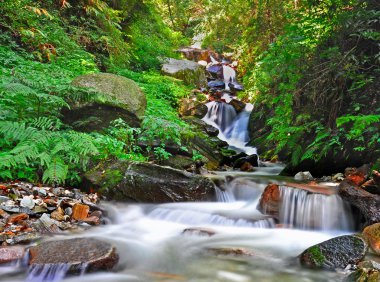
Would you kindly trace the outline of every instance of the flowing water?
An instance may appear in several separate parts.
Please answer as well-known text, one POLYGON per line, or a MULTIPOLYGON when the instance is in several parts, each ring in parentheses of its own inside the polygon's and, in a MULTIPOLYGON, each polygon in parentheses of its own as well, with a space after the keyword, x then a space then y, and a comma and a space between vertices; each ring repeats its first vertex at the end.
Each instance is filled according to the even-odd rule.
MULTIPOLYGON (((248 130, 248 125, 250 114, 253 109, 253 104, 247 104, 244 110, 238 114, 233 106, 229 104, 224 102, 213 101, 206 104, 208 111, 206 115, 203 119, 205 122, 219 129, 219 133, 218 138, 228 143, 231 149, 238 151, 247 153, 249 155, 253 154, 257 154, 256 148, 252 147, 246 145, 249 140, 248 130)), ((232 99, 227 95, 227 97, 222 97, 226 100, 232 99)))
MULTIPOLYGON (((62 280, 66 282, 123 281, 261 281, 339 281, 343 274, 331 272, 303 270, 298 264, 296 257, 307 247, 338 235, 350 233, 352 226, 350 212, 336 195, 327 196, 319 194, 315 197, 303 190, 281 188, 283 203, 280 215, 280 222, 259 212, 256 208, 262 192, 269 182, 282 185, 287 179, 272 175, 282 170, 279 166, 258 168, 254 173, 221 172, 210 176, 218 185, 216 189, 219 201, 186 203, 146 204, 107 203, 103 205, 108 211, 111 224, 90 229, 76 237, 94 237, 110 242, 116 246, 120 257, 120 261, 114 273, 85 274, 79 277, 69 277, 62 280), (224 250, 228 248, 242 248, 248 255, 226 255, 214 253, 216 248, 224 250), (215 235, 209 237, 208 231, 215 235)), ((43 281, 40 276, 47 273, 45 281, 60 281, 67 266, 61 265, 35 269, 31 269, 28 276, 21 265, 0 268, 0 281, 43 281)), ((57 238, 58 239, 72 237, 71 235, 57 238)))
MULTIPOLYGON (((15 282, 23 281, 34 282, 53 281, 76 282, 108 282, 147 281, 231 282, 324 281, 340 281, 344 274, 337 272, 315 271, 304 269, 298 265, 297 256, 308 247, 336 236, 352 232, 354 224, 350 210, 337 195, 312 194, 306 191, 283 186, 288 179, 277 176, 282 169, 279 165, 267 164, 250 173, 238 172, 220 172, 208 175, 215 182, 216 202, 206 202, 154 204, 103 203, 110 220, 109 224, 90 229, 81 234, 61 236, 52 239, 66 239, 74 236, 95 238, 107 241, 116 246, 120 260, 114 272, 86 274, 84 266, 82 276, 64 277, 69 265, 55 265, 39 266, 28 270, 24 262, 0 267, 0 281, 15 282), (279 183, 282 202, 278 220, 263 214, 256 209, 261 195, 268 183, 279 183), (242 255, 233 255, 234 250, 241 251, 242 255)), ((228 142, 231 148, 251 154, 257 154, 255 148, 245 146, 249 139, 247 132, 249 116, 254 106, 248 104, 239 115, 230 104, 222 102, 211 102, 207 104, 208 112, 204 120, 219 129, 219 138, 228 142)), ((231 72, 228 80, 235 79, 235 74, 231 72)), ((232 97, 226 95, 225 100, 229 101, 232 97)))

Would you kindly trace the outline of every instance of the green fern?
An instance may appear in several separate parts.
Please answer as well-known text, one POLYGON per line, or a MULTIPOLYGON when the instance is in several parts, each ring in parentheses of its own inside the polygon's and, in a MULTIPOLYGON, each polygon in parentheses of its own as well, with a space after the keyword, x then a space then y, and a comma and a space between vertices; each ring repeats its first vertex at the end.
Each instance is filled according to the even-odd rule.
POLYGON ((67 177, 69 167, 65 163, 62 159, 58 158, 54 158, 51 163, 49 163, 46 170, 44 171, 42 179, 44 183, 52 183, 57 184, 62 183, 62 180, 65 180, 67 177))
MULTIPOLYGON (((64 183, 70 173, 70 169, 79 169, 84 170, 90 159, 90 157, 98 153, 98 151, 94 144, 93 138, 87 134, 70 131, 53 131, 44 129, 47 127, 52 129, 53 122, 46 119, 40 119, 35 122, 41 127, 39 128, 29 126, 24 122, 10 122, 0 121, 0 137, 7 141, 3 144, 8 144, 8 146, 4 145, 0 154, 0 171, 17 170, 20 166, 34 167, 36 170, 40 168, 43 172, 42 181, 57 184, 64 183)), ((4 177, 10 178, 8 172, 4 177)))

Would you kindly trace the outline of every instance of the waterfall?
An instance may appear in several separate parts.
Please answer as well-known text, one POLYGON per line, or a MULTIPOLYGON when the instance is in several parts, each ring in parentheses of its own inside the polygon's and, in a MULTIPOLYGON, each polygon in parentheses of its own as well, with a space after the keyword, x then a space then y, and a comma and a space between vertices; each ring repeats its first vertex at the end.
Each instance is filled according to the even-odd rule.
POLYGON ((236 71, 234 69, 227 65, 223 65, 223 77, 225 85, 225 89, 228 90, 230 90, 229 83, 233 83, 236 82, 236 71))
POLYGON ((232 105, 226 103, 213 101, 206 104, 208 108, 208 112, 204 118, 204 120, 217 128, 221 131, 224 132, 232 125, 235 120, 237 116, 237 115, 236 111, 232 105))
POLYGON ((217 186, 215 190, 216 192, 216 198, 218 202, 231 202, 235 201, 235 197, 232 191, 230 190, 223 190, 218 187, 217 186))
POLYGON ((26 281, 29 282, 57 282, 62 280, 66 275, 70 268, 70 264, 46 264, 40 265, 36 264, 38 265, 33 265, 30 267, 26 281))
POLYGON ((248 127, 249 117, 251 112, 253 108, 252 104, 247 104, 244 110, 238 114, 233 106, 227 103, 221 102, 213 101, 206 104, 208 111, 206 115, 202 120, 211 125, 219 129, 219 133, 218 138, 225 141, 229 144, 231 148, 236 150, 246 152, 248 155, 257 154, 256 148, 252 147, 246 146, 246 144, 249 140, 248 131, 248 127))
POLYGON ((316 194, 300 189, 296 189, 285 186, 280 186, 280 192, 282 203, 280 211, 280 223, 302 229, 335 230, 353 230, 353 218, 350 210, 347 204, 337 195, 330 195, 316 194))

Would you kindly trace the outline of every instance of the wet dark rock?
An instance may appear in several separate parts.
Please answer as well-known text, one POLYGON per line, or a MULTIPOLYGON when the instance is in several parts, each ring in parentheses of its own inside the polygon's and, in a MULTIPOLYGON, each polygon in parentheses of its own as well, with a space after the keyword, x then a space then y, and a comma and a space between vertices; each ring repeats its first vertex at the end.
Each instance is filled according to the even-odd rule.
MULTIPOLYGON (((222 161, 221 165, 224 165, 233 166, 233 165, 237 160, 242 159, 242 160, 248 156, 246 153, 242 152, 238 154, 235 153, 231 155, 229 154, 233 152, 234 151, 228 151, 228 154, 224 156, 222 161)), ((240 165, 245 162, 243 160, 240 164, 240 165)))
POLYGON ((98 240, 90 238, 77 238, 73 239, 56 241, 49 241, 37 246, 30 248, 30 265, 34 266, 52 264, 69 264, 69 272, 74 273, 78 272, 84 265, 87 265, 86 270, 90 272, 102 270, 111 270, 117 263, 119 258, 115 248, 111 244, 98 240))
MULTIPOLYGON (((186 117, 181 118, 188 123, 189 123, 195 126, 200 130, 207 134, 207 135, 211 137, 215 137, 218 136, 219 132, 220 131, 216 128, 208 124, 199 118, 193 117, 188 116, 186 117)), ((216 140, 212 140, 213 142, 219 140, 219 141, 221 140, 217 138, 216 140)))
POLYGON ((212 80, 208 82, 208 87, 213 88, 223 88, 225 87, 225 83, 223 81, 217 80, 212 80))
POLYGON ((199 118, 203 118, 207 113, 208 109, 206 105, 201 102, 198 101, 193 99, 184 98, 180 100, 179 112, 181 116, 193 116, 199 118))
POLYGON ((233 106, 237 113, 238 113, 242 112, 245 108, 246 104, 245 103, 241 101, 236 99, 233 99, 228 103, 233 106))
POLYGON ((0 247, 0 264, 8 263, 16 261, 22 259, 25 254, 25 248, 20 246, 8 246, 6 247, 0 247))
POLYGON ((245 162, 240 168, 241 171, 249 172, 254 171, 254 168, 249 162, 245 162))
POLYGON ((340 269, 345 269, 349 265, 355 265, 364 259, 368 246, 364 239, 358 236, 347 235, 334 238, 313 246, 304 251, 299 257, 302 265, 309 268, 319 268, 331 270, 340 269))
MULTIPOLYGON (((217 137, 219 134, 219 130, 216 128, 210 125, 209 125, 205 127, 205 132, 206 132, 208 136, 213 137, 217 137)), ((227 141, 226 143, 228 144, 227 141)))
POLYGON ((142 163, 123 161, 119 161, 106 164, 101 164, 85 174, 85 178, 84 185, 98 190, 103 195, 110 199, 126 201, 147 202, 159 203, 164 202, 191 201, 205 201, 214 199, 215 195, 214 184, 207 178, 179 170, 148 163, 142 163))
POLYGON ((210 139, 218 148, 225 148, 229 146, 227 142, 219 139, 215 137, 210 139))
POLYGON ((243 85, 240 84, 236 82, 232 82, 234 83, 229 83, 229 86, 232 91, 243 91, 244 89, 243 85))
POLYGON ((258 161, 258 156, 255 154, 240 158, 233 162, 233 168, 241 168, 244 163, 248 163, 252 165, 253 167, 257 167, 259 166, 258 161))
POLYGON ((212 78, 218 78, 222 79, 223 77, 223 68, 222 64, 210 64, 206 69, 206 70, 212 78))
POLYGON ((201 87, 205 86, 207 82, 204 70, 204 67, 195 62, 187 60, 178 60, 170 58, 163 65, 161 70, 162 74, 174 77, 178 79, 183 80, 184 83, 188 85, 196 85, 197 87, 201 87))
POLYGON ((340 183, 338 192, 341 197, 352 205, 358 208, 358 209, 365 219, 366 221, 366 225, 374 224, 375 223, 380 222, 380 195, 372 194, 357 186, 356 184, 349 180, 345 180, 340 183))
MULTIPOLYGON (((312 160, 308 159, 303 161, 296 165, 292 165, 290 161, 281 173, 281 175, 293 175, 300 171, 310 171, 314 177, 321 177, 324 175, 330 175, 344 171, 348 167, 360 167, 364 163, 369 163, 373 162, 376 155, 370 152, 370 150, 365 150, 362 152, 357 152, 346 143, 345 148, 341 150, 341 154, 335 154, 331 151, 324 155, 318 160, 312 160)), ((279 156, 282 161, 288 161, 288 159, 282 155, 286 155, 284 153, 279 156)), ((256 136, 255 132, 252 132, 251 136, 252 135, 256 136)), ((261 153, 264 149, 259 148, 261 153)), ((285 153, 289 155, 289 151, 285 153)), ((263 130, 261 134, 264 134, 263 130)), ((305 144, 299 144, 302 146, 305 144)))

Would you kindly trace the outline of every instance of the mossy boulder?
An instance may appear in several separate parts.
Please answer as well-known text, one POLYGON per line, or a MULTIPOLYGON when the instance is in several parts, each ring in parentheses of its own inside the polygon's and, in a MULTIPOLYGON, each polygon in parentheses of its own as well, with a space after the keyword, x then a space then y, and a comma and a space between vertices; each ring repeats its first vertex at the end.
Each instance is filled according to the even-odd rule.
POLYGON ((299 257, 302 265, 309 268, 334 270, 335 269, 345 269, 349 265, 355 265, 361 261, 365 256, 368 246, 364 239, 362 237, 351 235, 345 235, 343 236, 336 237, 306 249, 299 257))
POLYGON ((127 161, 117 161, 110 163, 102 163, 85 174, 83 184, 86 189, 90 188, 94 189, 110 200, 152 203, 174 202, 185 201, 207 201, 215 199, 215 188, 213 182, 209 179, 202 176, 196 175, 180 170, 149 163, 142 163, 127 161))
POLYGON ((204 67, 197 63, 192 61, 186 60, 180 60, 169 58, 163 65, 161 70, 162 74, 176 78, 181 80, 187 85, 195 85, 198 87, 203 87, 207 86, 207 81, 205 73, 204 67))
POLYGON ((146 106, 146 99, 145 95, 138 85, 134 81, 122 76, 106 73, 96 73, 83 75, 78 77, 73 80, 72 85, 78 87, 88 88, 97 92, 96 98, 91 100, 91 102, 78 102, 72 105, 70 109, 63 110, 63 118, 64 122, 70 124, 76 129, 85 131, 98 130, 108 126, 110 121, 120 118, 126 121, 129 125, 134 127, 139 126, 145 112, 146 106))

